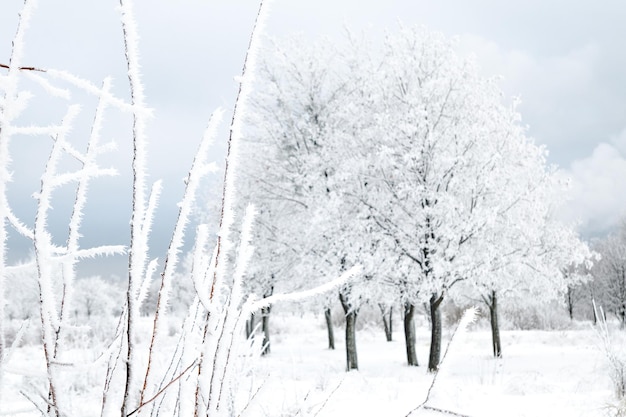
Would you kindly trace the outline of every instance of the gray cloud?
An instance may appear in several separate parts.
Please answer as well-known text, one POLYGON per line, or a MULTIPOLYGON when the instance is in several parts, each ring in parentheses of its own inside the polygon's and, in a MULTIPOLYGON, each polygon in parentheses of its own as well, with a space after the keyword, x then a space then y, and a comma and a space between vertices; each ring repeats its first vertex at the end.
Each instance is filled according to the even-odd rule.
MULTIPOLYGON (((607 230, 625 204, 617 196, 623 194, 624 116, 626 112, 626 55, 620 45, 626 37, 626 27, 620 19, 626 12, 626 3, 619 0, 605 0, 601 4, 585 1, 509 1, 484 0, 469 2, 460 0, 426 1, 332 0, 305 1, 275 0, 267 27, 269 34, 283 36, 296 31, 308 36, 342 36, 344 23, 355 30, 381 34, 400 20, 406 25, 423 24, 461 39, 461 49, 473 52, 486 75, 503 75, 502 87, 508 95, 521 95, 523 121, 529 125, 529 134, 550 148, 550 161, 565 167, 573 178, 575 194, 572 214, 585 220, 585 231, 607 230)), ((214 1, 216 2, 156 0, 136 3, 144 79, 148 101, 156 113, 150 127, 150 178, 163 178, 165 192, 155 230, 159 247, 164 248, 182 190, 182 182, 211 111, 220 106, 231 110, 237 86, 233 79, 240 71, 250 30, 258 6, 255 0, 214 1)), ((98 83, 104 76, 113 75, 117 95, 128 96, 121 32, 115 0, 88 2, 77 0, 41 0, 27 36, 27 65, 65 69, 98 83)), ((121 177, 93 186, 92 208, 85 220, 103 228, 101 241, 112 236, 119 236, 122 243, 127 239, 128 208, 113 202, 124 197, 129 185, 128 168, 118 157, 129 150, 128 120, 112 117, 107 134, 119 141, 119 155, 106 160, 119 166, 121 177)), ((22 0, 5 0, 0 7, 0 63, 7 63, 22 0)), ((27 148, 16 160, 15 197, 29 214, 29 195, 37 189, 38 172, 17 173, 24 163, 39 166, 40 157, 29 157, 27 148)), ((215 149, 215 160, 222 161, 225 128, 221 134, 222 146, 215 149)), ((45 108, 31 116, 53 117, 45 108)))

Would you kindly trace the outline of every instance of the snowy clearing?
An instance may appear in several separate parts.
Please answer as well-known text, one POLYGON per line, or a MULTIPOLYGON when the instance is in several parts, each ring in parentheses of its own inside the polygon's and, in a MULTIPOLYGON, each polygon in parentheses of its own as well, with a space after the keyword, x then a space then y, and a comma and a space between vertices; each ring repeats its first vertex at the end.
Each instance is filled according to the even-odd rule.
MULTIPOLYGON (((491 355, 489 330, 481 325, 470 331, 452 347, 440 373, 429 404, 471 416, 607 416, 607 408, 613 401, 611 385, 604 358, 599 350, 597 336, 587 323, 580 323, 577 330, 553 331, 503 331, 504 358, 496 361, 491 355)), ((394 331, 394 342, 386 342, 381 328, 368 328, 358 332, 360 371, 345 373, 345 351, 339 330, 336 351, 325 349, 325 329, 322 316, 312 321, 293 316, 281 316, 272 321, 278 332, 273 341, 271 356, 261 359, 256 378, 266 375, 266 381, 250 416, 305 415, 332 416, 404 416, 423 402, 432 378, 426 371, 429 331, 422 326, 418 330, 418 355, 421 367, 413 368, 406 366, 403 334, 394 331)), ((411 416, 444 415, 419 411, 411 416)))
MULTIPOLYGON (((343 328, 336 326, 336 350, 328 350, 323 316, 280 313, 272 317, 272 337, 271 354, 257 361, 253 371, 242 372, 235 385, 239 402, 250 403, 242 416, 381 416, 404 417, 423 402, 433 377, 426 370, 429 334, 426 323, 419 323, 417 348, 420 367, 406 366, 404 339, 399 325, 394 334, 394 342, 386 342, 383 330, 374 324, 366 324, 357 334, 360 370, 346 373, 343 328)), ((570 330, 548 331, 503 331, 504 358, 496 360, 491 357, 490 334, 487 323, 479 322, 451 346, 430 396, 429 405, 473 417, 504 416, 607 416, 614 397, 605 359, 600 349, 598 336, 588 323, 578 323, 570 330)), ((46 374, 40 347, 26 346, 17 350, 7 367, 8 381, 0 408, 0 415, 34 416, 41 415, 20 392, 34 380, 42 380, 46 374)), ((80 416, 99 415, 99 399, 102 367, 92 366, 78 372, 74 386, 80 399, 73 408, 80 416)), ((95 353, 85 348, 76 350, 77 357, 92 358, 95 353)), ((445 415, 434 411, 419 410, 410 416, 445 415)), ((444 335, 446 344, 451 332, 449 327, 444 335)), ((159 366, 168 366, 164 359, 159 366)))

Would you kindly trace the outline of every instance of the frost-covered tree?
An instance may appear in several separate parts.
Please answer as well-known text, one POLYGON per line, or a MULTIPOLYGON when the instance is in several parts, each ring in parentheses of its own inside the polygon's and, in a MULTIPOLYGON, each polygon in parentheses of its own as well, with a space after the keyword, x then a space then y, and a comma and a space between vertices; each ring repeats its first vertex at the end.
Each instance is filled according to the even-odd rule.
POLYGON ((493 120, 493 111, 498 109, 500 98, 489 81, 480 78, 471 63, 463 60, 454 52, 453 45, 441 35, 420 29, 401 29, 398 34, 387 36, 383 48, 382 57, 376 69, 368 104, 376 121, 367 133, 371 144, 366 155, 367 191, 362 193, 361 201, 370 209, 372 221, 386 234, 407 261, 405 273, 397 275, 405 306, 405 317, 410 320, 416 305, 428 299, 432 326, 429 370, 436 370, 439 362, 441 343, 441 319, 440 306, 447 293, 456 283, 469 278, 473 266, 477 234, 492 222, 494 208, 480 205, 486 195, 497 192, 492 186, 488 170, 499 160, 496 145, 500 128, 493 120))
POLYGON ((596 303, 602 307, 604 311, 614 314, 619 319, 621 329, 626 328, 626 222, 622 221, 619 230, 615 231, 599 241, 595 242, 594 249, 600 254, 601 258, 592 268, 591 272, 594 277, 594 287, 596 298, 596 303))
MULTIPOLYGON (((567 184, 557 170, 546 166, 544 149, 535 145, 524 135, 524 131, 516 122, 518 116, 511 110, 504 140, 501 145, 499 166, 494 166, 491 175, 498 188, 506 191, 486 196, 481 203, 494 207, 494 222, 480 233, 479 240, 488 243, 478 247, 476 270, 472 273, 475 277, 467 282, 477 292, 489 311, 492 334, 493 356, 500 357, 502 353, 498 321, 498 307, 500 303, 524 305, 560 300, 568 287, 586 281, 587 275, 578 273, 564 274, 566 270, 576 270, 590 266, 594 255, 575 232, 572 226, 559 220, 558 213, 566 197, 567 184)), ((471 294, 473 290, 464 285, 463 290, 471 294)))
MULTIPOLYGON (((244 283, 244 289, 247 294, 254 294, 260 298, 268 298, 276 292, 283 292, 297 289, 297 285, 302 283, 295 279, 289 280, 294 272, 294 264, 300 253, 297 243, 284 237, 289 231, 270 218, 270 213, 288 221, 290 214, 288 205, 281 208, 287 210, 284 212, 274 204, 273 210, 262 206, 256 216, 254 236, 255 241, 263 243, 256 248, 253 261, 249 271, 249 275, 244 283)), ((262 354, 270 354, 270 322, 271 306, 266 306, 259 312, 252 312, 247 324, 247 334, 249 338, 259 325, 257 318, 260 318, 260 329, 263 335, 263 345, 262 354)))
MULTIPOLYGON (((256 164, 249 170, 246 188, 260 207, 264 247, 259 252, 258 268, 267 269, 262 276, 255 275, 256 279, 265 280, 270 276, 285 283, 285 274, 291 280, 310 280, 314 277, 333 275, 362 260, 360 256, 365 234, 355 232, 360 226, 358 207, 345 199, 344 176, 339 172, 340 162, 350 151, 346 138, 353 126, 350 102, 355 90, 353 80, 345 77, 349 68, 344 54, 328 41, 310 45, 302 41, 292 40, 266 49, 254 100, 257 111, 251 121, 249 132, 250 143, 249 150, 256 164)), ((358 368, 355 344, 355 321, 363 298, 361 292, 351 283, 340 289, 340 300, 345 311, 347 323, 348 369, 358 368)), ((302 285, 292 282, 286 285, 302 285)))
POLYGON ((116 286, 113 282, 105 280, 97 275, 85 278, 77 279, 74 288, 76 303, 74 314, 83 321, 89 321, 95 317, 111 317, 121 312, 123 305, 118 301, 122 298, 120 288, 116 286))
POLYGON ((10 284, 15 283, 19 283, 19 285, 7 285, 6 292, 6 298, 11 301, 6 303, 6 317, 10 320, 25 320, 37 318, 38 314, 39 293, 37 283, 37 274, 36 265, 33 259, 29 259, 24 262, 16 264, 6 268, 5 272, 6 282, 10 284))
MULTIPOLYGON (((567 287, 564 296, 565 304, 569 318, 573 321, 576 315, 575 312, 581 307, 580 304, 583 303, 583 307, 590 306, 594 303, 584 303, 588 300, 591 301, 591 290, 593 277, 590 273, 590 269, 588 265, 574 266, 570 266, 563 269, 564 278, 567 282, 567 287)), ((600 260, 600 255, 596 251, 595 261, 600 260)), ((589 310, 585 309, 583 316, 587 316, 589 310)))
MULTIPOLYGON (((481 77, 471 61, 460 58, 452 42, 423 28, 402 28, 397 35, 388 35, 384 44, 381 61, 375 68, 367 106, 376 122, 366 132, 369 146, 362 169, 368 185, 362 189, 361 200, 370 210, 372 220, 396 246, 408 262, 406 273, 397 275, 397 285, 407 289, 402 291, 407 318, 420 300, 428 300, 432 326, 428 370, 436 370, 440 359, 441 339, 441 320, 440 305, 451 289, 460 282, 492 283, 494 265, 505 264, 507 269, 519 263, 540 271, 537 275, 561 276, 560 269, 572 262, 582 263, 590 253, 567 226, 551 220, 553 204, 550 194, 556 191, 554 173, 547 168, 542 150, 525 137, 514 108, 504 105, 502 95, 495 81, 481 77)), ((493 290, 487 297, 495 297, 493 290)))

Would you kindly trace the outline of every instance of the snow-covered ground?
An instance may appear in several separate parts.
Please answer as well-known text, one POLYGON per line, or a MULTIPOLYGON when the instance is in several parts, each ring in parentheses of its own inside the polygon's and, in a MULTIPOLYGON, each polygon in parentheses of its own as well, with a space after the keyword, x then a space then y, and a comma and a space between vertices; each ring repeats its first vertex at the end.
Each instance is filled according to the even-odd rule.
MULTIPOLYGON (((493 416, 607 416, 607 408, 614 400, 606 363, 594 330, 589 325, 580 323, 578 330, 552 331, 506 331, 502 333, 504 357, 499 360, 492 359, 489 330, 479 325, 453 344, 430 396, 429 404, 465 415, 480 417, 493 416)), ((432 380, 425 367, 410 368, 405 363, 404 343, 400 325, 393 342, 386 342, 382 328, 367 328, 357 333, 360 371, 344 373, 345 359, 342 329, 336 329, 337 345, 334 351, 326 349, 326 331, 321 316, 315 321, 304 321, 297 316, 273 318, 273 325, 278 334, 274 335, 271 355, 260 360, 257 378, 265 377, 265 383, 252 404, 250 416, 404 416, 423 402, 432 380)), ((418 358, 423 364, 427 361, 429 332, 423 328, 418 331, 418 358)), ((411 416, 432 415, 420 410, 411 416)))
MULTIPOLYGON (((272 335, 271 354, 258 360, 254 372, 247 372, 234 383, 242 403, 250 403, 241 416, 357 416, 379 416, 404 417, 424 401, 433 377, 426 372, 426 366, 408 367, 405 363, 404 343, 400 323, 395 323, 394 342, 386 342, 382 329, 374 324, 367 325, 357 333, 360 371, 346 373, 343 328, 336 327, 336 350, 328 350, 323 316, 283 313, 272 317, 272 335)), ((473 417, 502 416, 607 416, 614 398, 606 362, 601 350, 599 339, 589 324, 577 323, 571 330, 553 331, 502 331, 504 357, 498 361, 491 357, 490 334, 484 323, 480 323, 454 341, 430 394, 429 405, 473 417)), ((35 364, 42 362, 40 349, 27 345, 16 351, 7 370, 8 383, 0 404, 0 415, 32 416, 40 415, 19 391, 28 390, 28 381, 36 378, 43 369, 35 364)), ((97 386, 102 377, 98 371, 85 369, 77 374, 76 393, 85 399, 74 404, 75 416, 99 415, 99 406, 88 402, 98 400, 97 386)), ((427 360, 429 335, 427 327, 422 324, 418 328, 418 358, 424 366, 427 360)), ((418 410, 410 416, 445 415, 426 410, 418 410)), ((445 335, 444 348, 450 336, 450 329, 445 335)), ((89 353, 76 353, 88 359, 89 353)))

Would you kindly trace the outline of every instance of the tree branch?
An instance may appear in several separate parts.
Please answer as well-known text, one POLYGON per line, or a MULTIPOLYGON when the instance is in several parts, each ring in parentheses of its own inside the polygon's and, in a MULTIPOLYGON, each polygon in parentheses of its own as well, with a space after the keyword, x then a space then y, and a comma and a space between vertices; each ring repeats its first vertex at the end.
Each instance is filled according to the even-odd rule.
MULTIPOLYGON (((27 71, 29 71, 46 72, 46 70, 30 66, 22 66, 17 68, 20 70, 27 71)), ((10 66, 5 64, 0 63, 0 68, 3 68, 10 69, 10 66)))

